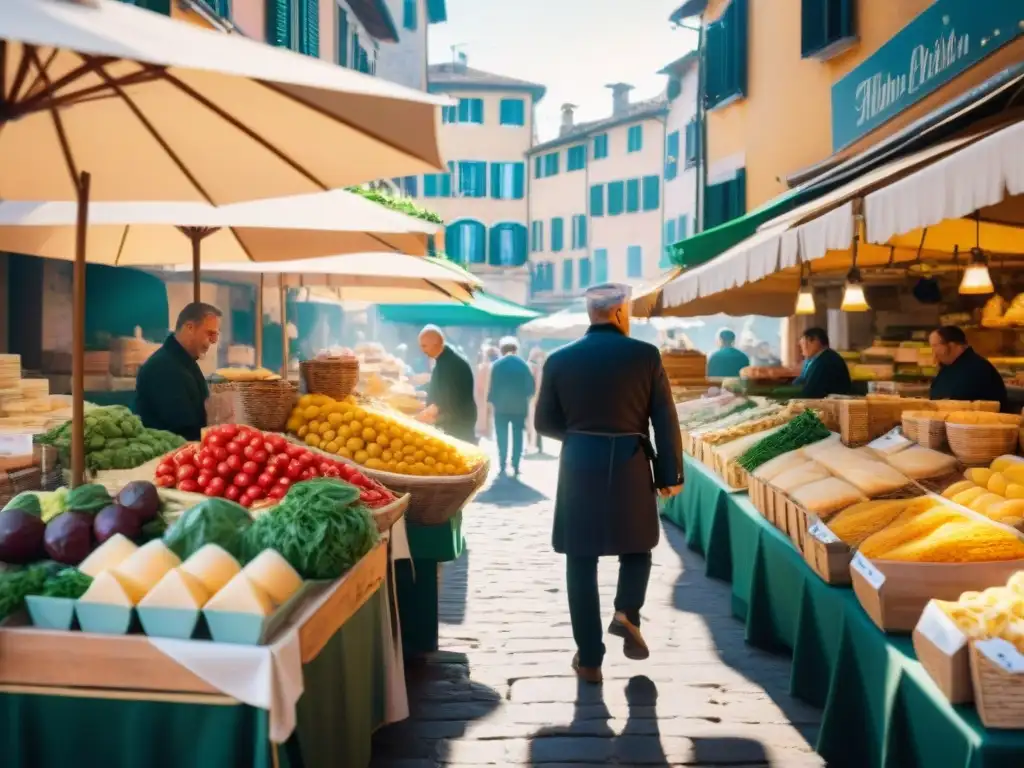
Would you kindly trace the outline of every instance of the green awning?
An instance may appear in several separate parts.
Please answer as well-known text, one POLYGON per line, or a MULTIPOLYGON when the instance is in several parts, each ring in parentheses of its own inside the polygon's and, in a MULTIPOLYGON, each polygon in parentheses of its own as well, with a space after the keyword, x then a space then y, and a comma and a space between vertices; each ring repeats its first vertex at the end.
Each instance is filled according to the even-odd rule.
POLYGON ((542 316, 537 312, 484 291, 479 291, 474 294, 473 302, 466 304, 387 304, 377 305, 381 319, 397 323, 420 324, 432 324, 444 327, 453 326, 496 327, 514 327, 542 316))

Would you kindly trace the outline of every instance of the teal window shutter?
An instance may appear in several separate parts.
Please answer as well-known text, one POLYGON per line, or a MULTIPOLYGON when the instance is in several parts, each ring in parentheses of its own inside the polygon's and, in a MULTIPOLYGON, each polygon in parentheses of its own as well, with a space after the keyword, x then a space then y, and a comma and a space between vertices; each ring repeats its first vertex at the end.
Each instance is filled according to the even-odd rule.
POLYGON ((591 284, 591 260, 587 257, 580 257, 579 262, 578 274, 579 276, 579 285, 580 289, 587 289, 591 284))
POLYGON ((462 252, 462 241, 460 237, 461 227, 462 222, 446 226, 445 235, 445 250, 449 258, 456 263, 461 264, 465 264, 465 258, 462 252))
POLYGON ((470 99, 464 98, 460 98, 458 101, 458 123, 468 123, 470 119, 471 108, 470 103, 470 99))
POLYGON ((484 120, 484 113, 483 100, 479 98, 470 99, 471 103, 471 109, 470 122, 477 124, 483 124, 484 120))
POLYGON ((411 31, 415 31, 418 25, 417 12, 417 8, 418 0, 404 0, 403 5, 403 24, 404 28, 411 31))
POLYGON ((490 231, 490 249, 489 264, 493 266, 508 267, 516 267, 524 265, 527 261, 526 244, 526 227, 520 223, 507 222, 493 226, 490 231))
POLYGON ((801 54, 803 58, 829 59, 856 38, 856 3, 852 0, 801 0, 801 54))
POLYGON ((538 155, 534 159, 534 178, 538 179, 543 178, 543 161, 542 157, 538 155))
POLYGON ((562 262, 562 288, 563 292, 571 292, 573 289, 573 260, 567 259, 562 262))
POLYGON ((643 142, 643 125, 635 125, 628 128, 627 137, 627 152, 632 153, 642 150, 643 142))
POLYGON ((520 161, 513 163, 513 187, 512 198, 519 200, 524 199, 525 195, 525 163, 520 161))
POLYGON ((423 194, 425 198, 436 198, 438 195, 439 184, 438 183, 438 178, 441 174, 425 174, 423 184, 423 194))
POLYGON ((667 98, 669 101, 673 101, 681 95, 682 89, 682 83, 680 77, 672 76, 669 81, 667 87, 667 98))
POLYGON ((593 184, 590 189, 590 213, 591 217, 600 217, 604 215, 604 184, 593 184))
POLYGON ((627 278, 641 278, 643 275, 642 250, 641 246, 629 246, 627 249, 627 278))
POLYGON ((689 222, 689 218, 687 214, 679 215, 676 235, 679 241, 686 239, 688 236, 689 228, 688 224, 689 222))
POLYGON ((556 217, 551 219, 551 251, 558 252, 562 251, 564 244, 564 220, 560 217, 556 217))
POLYGON ((490 195, 492 199, 503 199, 502 190, 502 170, 506 163, 496 162, 491 162, 491 186, 490 195))
POLYGON ((595 249, 594 254, 594 281, 598 284, 604 283, 608 281, 608 258, 606 249, 595 249))
POLYGON ((479 198, 487 196, 487 163, 478 161, 458 161, 458 187, 459 195, 465 197, 479 198))
POLYGON ((709 110, 747 95, 748 0, 732 0, 719 19, 707 26, 706 43, 705 105, 709 110))
POLYGON ((624 209, 624 182, 620 181, 608 183, 608 201, 607 210, 609 216, 616 216, 622 214, 624 209))
POLYGON ((544 177, 558 175, 560 165, 559 160, 560 154, 557 150, 556 152, 549 153, 544 156, 544 177))
POLYGON ((442 122, 445 124, 457 123, 457 106, 442 106, 442 122))
POLYGON ((661 258, 658 266, 664 268, 672 265, 671 256, 673 244, 676 242, 676 219, 670 219, 665 222, 665 232, 661 258))
POLYGON ((626 213, 634 213, 640 210, 640 179, 629 179, 626 183, 626 213))
POLYGON ((574 171, 584 169, 586 165, 586 145, 578 145, 569 148, 567 154, 567 171, 574 171))
POLYGON ((594 150, 593 157, 595 160, 607 158, 608 156, 608 134, 601 134, 594 137, 594 150))
POLYGON ((699 159, 699 137, 700 139, 699 124, 695 118, 688 122, 685 128, 685 160, 684 167, 688 169, 697 166, 699 159))
POLYGON ((299 52, 315 58, 319 56, 319 0, 299 0, 299 23, 300 27, 299 46, 299 52))
POLYGON ((680 135, 679 131, 674 131, 669 133, 666 140, 665 177, 667 181, 674 180, 678 174, 680 146, 680 135))
POLYGON ((577 247, 582 248, 587 247, 588 240, 587 233, 587 220, 585 215, 581 214, 578 217, 579 235, 577 247))
POLYGON ((292 0, 267 0, 265 11, 266 31, 266 40, 268 44, 279 47, 292 47, 292 0))
POLYGON ((441 180, 440 197, 452 197, 453 193, 452 180, 455 173, 455 163, 449 160, 448 165, 449 172, 441 175, 441 180))
POLYGON ((509 98, 503 98, 500 102, 500 124, 510 126, 525 126, 525 107, 523 99, 509 98))
POLYGON ((417 197, 418 187, 418 176, 407 176, 403 178, 402 188, 404 194, 410 197, 417 197))
POLYGON ((446 230, 445 243, 446 252, 456 262, 462 264, 486 264, 486 228, 481 222, 467 220, 462 220, 448 226, 446 230))
POLYGON ((743 215, 746 211, 745 203, 746 197, 745 170, 740 168, 734 178, 728 181, 707 186, 705 194, 704 226, 707 230, 743 215))
MULTIPOLYGON (((335 53, 336 63, 344 67, 349 67, 349 25, 347 13, 343 8, 337 6, 335 38, 335 53)), ((443 107, 442 117, 444 122, 450 122, 446 119, 448 107, 443 107)))
POLYGON ((648 175, 643 178, 642 196, 643 196, 642 206, 644 211, 650 211, 657 210, 660 206, 660 185, 661 181, 659 175, 648 175))

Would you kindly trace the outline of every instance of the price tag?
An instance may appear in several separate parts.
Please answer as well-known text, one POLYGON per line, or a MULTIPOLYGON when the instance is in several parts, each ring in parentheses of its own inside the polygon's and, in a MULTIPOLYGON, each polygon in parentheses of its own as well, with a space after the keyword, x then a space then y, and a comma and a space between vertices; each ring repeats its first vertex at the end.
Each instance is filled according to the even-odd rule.
POLYGON ((817 540, 825 544, 832 544, 839 543, 840 539, 821 521, 819 520, 808 527, 808 533, 817 540))
POLYGON ((1024 658, 1011 643, 998 638, 975 642, 975 648, 992 662, 1007 672, 1016 674, 1024 672, 1024 658))
POLYGON ((951 656, 967 645, 967 638, 952 619, 937 605, 930 601, 922 613, 915 630, 931 641, 944 655, 951 656))
POLYGON ((892 454, 910 446, 913 442, 903 435, 901 429, 897 427, 881 437, 869 443, 868 447, 877 452, 883 454, 892 454))
POLYGON ((854 556, 851 562, 851 567, 856 570, 874 589, 879 590, 884 583, 886 579, 884 574, 878 569, 866 558, 858 552, 854 556))
POLYGON ((26 456, 33 454, 33 442, 31 434, 24 433, 0 432, 0 456, 26 456))

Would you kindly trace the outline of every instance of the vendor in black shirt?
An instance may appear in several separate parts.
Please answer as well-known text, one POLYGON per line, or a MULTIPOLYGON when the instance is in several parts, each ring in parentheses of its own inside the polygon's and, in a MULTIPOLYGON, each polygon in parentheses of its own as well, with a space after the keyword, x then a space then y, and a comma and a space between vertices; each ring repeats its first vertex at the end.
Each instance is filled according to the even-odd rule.
POLYGON ((1008 398, 1005 383, 996 368, 986 359, 978 354, 969 346, 964 331, 957 326, 943 326, 930 333, 929 341, 935 359, 939 366, 939 371, 931 383, 930 398, 934 400, 943 399, 972 401, 977 400, 998 401, 1002 410, 1006 409, 1008 398))
POLYGON ((833 395, 851 395, 852 384, 848 366, 840 354, 831 348, 827 332, 823 328, 813 327, 804 331, 799 340, 799 345, 804 358, 804 366, 801 376, 793 383, 802 387, 802 397, 810 399, 821 399, 833 395))

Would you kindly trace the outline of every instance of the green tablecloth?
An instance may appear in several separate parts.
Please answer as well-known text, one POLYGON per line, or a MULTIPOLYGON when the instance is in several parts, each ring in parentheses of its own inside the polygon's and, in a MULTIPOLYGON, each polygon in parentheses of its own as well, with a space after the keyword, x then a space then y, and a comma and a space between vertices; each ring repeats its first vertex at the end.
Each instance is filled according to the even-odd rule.
POLYGON ((684 527, 689 548, 705 554, 707 574, 732 581, 733 613, 746 623, 746 640, 756 646, 793 653, 791 688, 793 694, 825 709, 816 749, 833 768, 1019 768, 1024 765, 1024 731, 987 731, 980 723, 973 706, 952 706, 946 701, 916 659, 910 638, 886 635, 873 624, 849 588, 828 586, 811 571, 788 538, 768 523, 751 504, 746 494, 730 494, 710 470, 687 458, 684 492, 663 507, 663 516, 684 527))
MULTIPOLYGON (((67 768, 71 766, 101 766, 109 768, 270 768, 274 765, 269 744, 269 713, 243 704, 203 704, 94 697, 84 690, 80 696, 0 692, 0 764, 7 768, 67 768)), ((381 611, 386 609, 381 589, 335 635, 316 658, 303 668, 305 690, 297 706, 298 728, 289 741, 278 750, 280 768, 365 768, 370 762, 372 732, 384 721, 385 685, 381 637, 381 611)))

